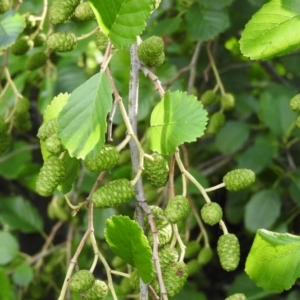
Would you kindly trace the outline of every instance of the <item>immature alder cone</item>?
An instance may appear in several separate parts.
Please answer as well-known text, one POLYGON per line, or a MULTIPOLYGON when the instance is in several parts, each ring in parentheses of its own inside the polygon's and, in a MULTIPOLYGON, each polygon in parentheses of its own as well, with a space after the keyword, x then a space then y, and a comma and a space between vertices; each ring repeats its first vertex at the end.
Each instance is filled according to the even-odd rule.
POLYGON ((61 140, 55 132, 54 134, 47 138, 45 142, 45 147, 48 152, 55 155, 58 154, 60 154, 63 150, 63 146, 61 142, 61 140))
POLYGON ((189 203, 186 197, 179 195, 177 196, 176 196, 172 199, 170 199, 164 211, 165 216, 169 222, 175 224, 182 220, 182 219, 186 217, 189 212, 190 208, 189 203))
POLYGON ((57 186, 60 184, 66 173, 66 167, 63 161, 58 158, 53 156, 54 157, 50 157, 45 160, 43 165, 38 176, 36 184, 36 189, 37 193, 44 197, 49 196, 53 193, 57 186))
POLYGON ((105 52, 109 41, 109 38, 102 32, 96 32, 95 37, 95 42, 98 49, 103 53, 105 52))
POLYGON ((158 253, 161 270, 163 273, 167 267, 172 263, 177 262, 178 258, 178 253, 176 249, 174 248, 172 248, 172 249, 167 246, 165 248, 159 249, 158 253))
POLYGON ((185 259, 189 259, 197 255, 200 250, 200 246, 199 242, 195 241, 188 241, 190 242, 186 243, 185 255, 184 257, 185 259))
POLYGON ((95 281, 94 275, 91 272, 87 270, 80 270, 72 276, 69 282, 69 287, 72 292, 77 293, 81 293, 86 291, 90 289, 93 285, 95 281))
POLYGON ((44 66, 46 64, 47 58, 46 54, 43 52, 37 52, 28 58, 25 64, 25 68, 30 71, 32 71, 44 66))
POLYGON ((172 297, 179 293, 183 287, 185 283, 188 276, 188 269, 186 265, 182 262, 174 262, 169 265, 166 269, 163 275, 163 277, 166 289, 169 297, 172 297))
POLYGON ((225 117, 223 113, 221 112, 216 112, 212 114, 209 120, 209 121, 207 129, 207 133, 211 134, 215 134, 219 132, 220 128, 224 125, 225 121, 225 117))
POLYGON ((201 212, 201 216, 203 220, 206 224, 211 225, 211 226, 217 224, 222 218, 223 214, 222 209, 218 203, 214 202, 209 202, 211 203, 207 203, 202 207, 201 212))
POLYGON ((31 129, 32 125, 31 123, 29 110, 30 108, 30 101, 26 98, 21 98, 23 99, 19 99, 16 104, 14 113, 13 118, 13 126, 17 129, 25 132, 31 129))
POLYGON ((225 111, 233 109, 235 105, 235 99, 233 95, 229 93, 225 93, 227 94, 222 95, 220 100, 222 109, 225 111))
POLYGON ((195 275, 200 270, 201 266, 197 260, 198 259, 193 259, 187 262, 188 273, 188 277, 195 275))
POLYGON ((76 21, 86 21, 90 20, 95 19, 95 16, 93 11, 89 3, 90 2, 83 2, 77 6, 74 13, 74 17, 76 21))
POLYGON ((112 168, 117 164, 119 157, 119 153, 116 147, 113 146, 108 144, 103 147, 95 158, 90 158, 88 155, 84 161, 84 163, 87 169, 92 172, 99 172, 103 170, 108 170, 112 168))
POLYGON ((39 47, 44 45, 46 41, 47 38, 45 34, 44 33, 40 33, 33 39, 34 45, 34 47, 39 47))
POLYGON ((201 249, 197 257, 197 260, 200 265, 205 265, 210 262, 213 256, 213 252, 211 248, 209 247, 205 247, 201 249))
POLYGON ((218 240, 217 249, 218 254, 222 268, 227 271, 232 271, 236 269, 239 263, 240 257, 240 247, 239 242, 237 238, 234 234, 226 234, 221 236, 220 236, 218 240))
POLYGON ((299 113, 300 111, 300 94, 297 94, 297 95, 293 97, 290 101, 290 106, 291 110, 292 110, 299 113))
POLYGON ((47 46, 52 50, 58 52, 67 52, 71 51, 76 47, 77 43, 76 37, 72 32, 68 31, 64 31, 60 32, 53 33, 48 37, 47 42, 47 46))
POLYGON ((93 284, 91 288, 87 290, 84 294, 84 299, 89 300, 100 300, 105 298, 108 292, 108 287, 104 281, 98 280, 96 279, 93 284))
POLYGON ((65 23, 73 14, 75 10, 76 6, 78 6, 80 2, 80 0, 63 0, 65 1, 58 0, 54 0, 49 10, 49 16, 51 23, 55 25, 65 23))
POLYGON ((223 183, 225 183, 225 188, 230 191, 238 191, 246 188, 253 184, 255 181, 255 176, 254 172, 248 169, 237 169, 227 173, 223 178, 223 183))
POLYGON ((24 36, 19 38, 15 41, 15 42, 11 47, 11 52, 15 55, 22 55, 29 51, 33 46, 34 45, 33 41, 28 37, 30 36, 24 36))
POLYGON ((144 169, 144 171, 150 184, 155 188, 159 188, 165 186, 166 183, 168 179, 169 170, 167 161, 165 159, 161 154, 157 153, 153 153, 152 156, 155 159, 152 161, 148 159, 145 159, 144 164, 145 171, 144 169))
POLYGON ((141 61, 146 65, 150 67, 157 66, 161 65, 164 61, 165 57, 164 52, 164 44, 163 39, 157 36, 153 36, 143 41, 138 47, 138 56, 141 61))
POLYGON ((127 179, 120 179, 113 181, 106 185, 101 187, 94 193, 92 197, 92 201, 95 207, 100 208, 104 208, 115 207, 127 202, 132 199, 135 195, 135 189, 127 179))
POLYGON ((226 298, 225 300, 247 300, 246 296, 244 294, 240 293, 235 293, 237 294, 234 294, 226 298))
POLYGON ((11 0, 0 0, 0 14, 2 14, 9 10, 11 5, 11 0))
POLYGON ((40 140, 44 141, 48 138, 53 134, 57 132, 57 120, 58 119, 54 118, 48 121, 43 123, 40 127, 38 131, 37 136, 40 140))
POLYGON ((206 106, 209 105, 213 104, 217 99, 217 97, 214 91, 212 90, 208 90, 204 92, 201 97, 200 100, 202 103, 202 104, 206 106))

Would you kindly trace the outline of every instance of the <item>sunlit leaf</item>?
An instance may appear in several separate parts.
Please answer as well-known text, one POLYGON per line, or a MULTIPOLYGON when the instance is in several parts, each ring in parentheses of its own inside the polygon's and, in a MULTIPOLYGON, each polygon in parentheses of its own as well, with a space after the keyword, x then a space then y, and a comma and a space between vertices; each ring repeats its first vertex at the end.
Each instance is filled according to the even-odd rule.
POLYGON ((207 112, 203 108, 202 103, 195 97, 184 92, 179 91, 173 92, 167 91, 161 101, 157 104, 152 113, 150 122, 151 126, 149 129, 148 136, 150 140, 150 146, 152 150, 164 154, 175 153, 176 147, 186 142, 191 142, 196 141, 196 139, 203 135, 207 121, 207 112))
POLYGON ((89 152, 93 151, 98 154, 105 142, 105 135, 107 127, 106 118, 112 107, 112 92, 110 84, 104 72, 101 72, 95 75, 83 84, 73 91, 67 103, 63 108, 58 117, 58 132, 64 146, 69 152, 71 157, 75 157, 84 159, 89 152))
POLYGON ((100 0, 102 1, 94 0, 89 0, 96 16, 97 21, 100 27, 106 35, 108 35, 112 43, 118 48, 122 48, 130 45, 136 42, 136 37, 143 32, 146 26, 146 21, 150 15, 151 9, 151 0, 100 0))
POLYGON ((300 4, 299 0, 271 0, 262 7, 258 12, 253 15, 251 20, 247 23, 240 40, 241 50, 244 55, 253 59, 269 59, 275 56, 283 55, 300 48, 300 36, 295 28, 299 28, 300 24, 300 4))
POLYGON ((285 234, 268 231, 264 229, 259 229, 257 233, 246 262, 246 272, 249 276, 257 285, 265 290, 277 292, 278 293, 290 289, 300 275, 300 270, 299 266, 300 260, 300 237, 286 233, 285 234))

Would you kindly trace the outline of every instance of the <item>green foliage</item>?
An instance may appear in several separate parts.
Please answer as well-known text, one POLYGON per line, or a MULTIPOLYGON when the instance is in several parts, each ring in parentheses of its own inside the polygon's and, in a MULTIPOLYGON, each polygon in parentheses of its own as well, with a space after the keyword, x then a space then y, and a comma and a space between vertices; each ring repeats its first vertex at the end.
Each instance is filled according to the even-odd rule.
POLYGON ((146 26, 146 21, 150 14, 150 0, 142 0, 137 3, 129 0, 115 0, 113 6, 110 0, 101 1, 93 0, 89 0, 96 16, 97 21, 100 27, 106 35, 108 35, 112 43, 118 48, 122 48, 130 45, 136 41, 136 37, 143 32, 146 26), (128 30, 128 26, 130 26, 130 30, 128 30))
POLYGON ((58 119, 58 132, 64 146, 69 152, 71 156, 84 159, 89 152, 93 151, 93 155, 99 152, 104 145, 106 129, 106 117, 110 110, 112 105, 111 90, 108 79, 104 73, 100 72, 92 77, 82 85, 75 89, 60 113, 58 119))
POLYGON ((19 14, 14 11, 9 11, 0 17, 0 50, 5 49, 12 45, 16 40, 19 35, 23 30, 25 26, 25 23, 23 17, 19 14))
POLYGON ((19 246, 17 241, 13 235, 7 232, 1 231, 0 230, 0 235, 2 243, 1 242, 0 251, 1 256, 0 261, 0 265, 4 265, 12 261, 17 255, 19 250, 19 246))
POLYGON ((269 59, 275 56, 284 55, 299 48, 299 37, 293 29, 298 26, 300 21, 299 16, 300 10, 297 1, 289 0, 283 2, 280 0, 272 0, 265 4, 258 12, 253 15, 251 20, 247 24, 240 40, 241 50, 244 55, 253 59, 269 59), (289 35, 289 39, 285 38, 289 35))
POLYGON ((246 272, 252 280, 254 280, 256 284, 266 290, 280 292, 291 288, 295 281, 300 276, 298 267, 299 261, 299 237, 288 233, 282 234, 262 229, 258 230, 246 262, 246 272), (274 276, 274 270, 276 270, 276 276, 274 276))
POLYGON ((198 137, 202 136, 207 122, 206 112, 203 108, 201 103, 194 97, 181 92, 166 92, 166 93, 160 102, 155 107, 151 115, 151 126, 149 129, 148 135, 150 140, 150 146, 152 150, 167 155, 175 152, 176 147, 185 142, 190 142, 195 141, 198 137), (183 110, 185 113, 181 114, 183 110))
POLYGON ((149 283, 152 278, 153 263, 152 265, 152 252, 147 240, 138 224, 134 221, 125 216, 114 216, 107 220, 106 223, 105 237, 107 242, 114 253, 120 257, 129 264, 137 268, 138 272, 142 279, 145 283, 149 283))

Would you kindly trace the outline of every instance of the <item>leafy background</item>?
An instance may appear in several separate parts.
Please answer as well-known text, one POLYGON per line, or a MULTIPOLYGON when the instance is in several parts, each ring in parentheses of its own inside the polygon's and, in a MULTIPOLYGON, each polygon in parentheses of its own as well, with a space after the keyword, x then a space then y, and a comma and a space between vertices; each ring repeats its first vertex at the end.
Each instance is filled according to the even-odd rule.
MULTIPOLYGON (((297 52, 264 61, 252 61, 242 55, 238 41, 246 24, 265 1, 259 0, 213 1, 163 0, 158 10, 153 13, 148 22, 143 38, 153 35, 162 36, 165 42, 166 62, 154 71, 164 85, 172 91, 187 90, 189 72, 181 71, 189 65, 197 42, 201 40, 201 49, 196 68, 196 80, 191 92, 199 98, 205 90, 214 88, 215 81, 205 49, 205 42, 213 39, 211 48, 226 91, 236 95, 236 107, 226 114, 226 124, 215 136, 206 135, 195 142, 184 146, 189 156, 190 172, 206 186, 212 186, 221 182, 225 173, 237 167, 250 168, 256 173, 257 181, 252 188, 242 192, 230 193, 220 190, 212 194, 212 199, 223 207, 230 232, 234 232, 240 240, 242 253, 240 266, 236 271, 229 273, 221 270, 215 250, 213 261, 189 279, 183 291, 173 299, 222 299, 235 292, 244 292, 248 299, 300 299, 300 291, 297 282, 290 291, 279 294, 264 291, 252 282, 244 271, 246 257, 252 244, 256 230, 262 227, 268 230, 300 234, 299 136, 300 130, 292 127, 296 116, 289 108, 289 99, 299 91, 300 58, 297 52)), ((46 106, 58 93, 70 93, 98 71, 98 64, 103 55, 96 50, 92 37, 78 43, 75 51, 60 55, 55 70, 23 72, 23 57, 9 55, 9 68, 18 90, 32 101, 30 110, 33 127, 27 134, 15 132, 13 147, 0 158, 0 299, 56 299, 63 280, 67 264, 85 230, 87 223, 86 211, 82 210, 73 219, 58 193, 52 198, 40 198, 35 191, 35 181, 42 163, 42 158, 36 136, 46 106)), ((94 210, 95 232, 100 247, 108 261, 112 262, 114 255, 105 242, 104 231, 105 221, 116 213, 133 216, 134 202, 117 209, 94 210)), ((158 97, 151 83, 141 75, 139 125, 140 137, 144 134, 150 123, 150 113, 158 101, 158 97)), ((128 91, 129 69, 129 51, 125 48, 116 52, 111 63, 111 70, 121 94, 126 96, 128 91)), ((114 168, 106 179, 130 178, 131 168, 128 155, 124 152, 118 166, 114 168)), ((96 22, 76 23, 68 22, 63 25, 57 26, 56 30, 71 30, 78 36, 93 29, 96 22)), ((24 1, 19 10, 22 14, 28 12, 39 14, 43 8, 40 0, 24 1)), ((83 199, 88 195, 96 176, 86 172, 83 177, 79 198, 83 199)), ((90 266, 93 259, 91 247, 87 245, 79 258, 81 268, 90 266)), ((161 194, 146 187, 146 194, 151 203, 159 203, 163 206, 161 194)), ((114 129, 115 142, 121 141, 122 131, 121 118, 117 114, 114 129)), ((199 209, 204 202, 195 188, 189 185, 189 196, 194 199, 199 209)), ((211 243, 214 249, 221 230, 207 227, 211 243)), ((190 239, 195 239, 199 233, 196 225, 192 221, 189 225, 190 239)), ((126 298, 119 286, 120 279, 115 276, 115 283, 120 299, 126 298)), ((216 104, 206 108, 209 116, 220 108, 216 104)), ((95 274, 105 280, 104 270, 98 265, 95 274)), ((9 88, 5 96, 13 104, 13 93, 9 88)), ((4 113, 6 107, 0 99, 0 114, 4 113)), ((180 174, 175 174, 178 178, 176 188, 180 191, 180 174)), ((6 78, 0 73, 2 89, 6 78)), ((0 65, 4 63, 4 56, 0 54, 0 65)))

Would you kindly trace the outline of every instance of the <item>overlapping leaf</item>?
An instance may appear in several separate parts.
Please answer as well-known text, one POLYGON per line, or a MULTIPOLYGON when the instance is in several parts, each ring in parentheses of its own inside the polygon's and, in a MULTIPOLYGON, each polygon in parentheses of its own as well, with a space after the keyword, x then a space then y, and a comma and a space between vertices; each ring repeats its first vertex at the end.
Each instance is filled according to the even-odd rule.
POLYGON ((105 135, 107 127, 106 118, 112 107, 112 97, 110 84, 104 72, 101 72, 95 75, 83 84, 73 91, 67 103, 63 108, 58 117, 58 132, 64 146, 69 152, 71 157, 75 157, 84 159, 89 152, 93 151, 98 154, 105 142, 105 135))
POLYGON ((196 97, 180 91, 172 92, 167 91, 161 101, 157 104, 152 113, 150 122, 151 124, 148 134, 151 149, 162 154, 170 154, 175 152, 176 147, 186 142, 191 142, 203 135, 207 121, 207 113, 204 109, 200 101, 198 101, 196 97))
POLYGON ((291 288, 291 287, 300 276, 300 270, 299 266, 300 260, 300 237, 286 233, 285 234, 277 233, 262 229, 257 231, 257 233, 246 262, 246 272, 249 276, 257 285, 265 290, 273 291, 278 293, 291 288))
POLYGON ((294 50, 299 49, 300 41, 300 36, 296 28, 299 28, 300 24, 300 0, 272 0, 265 4, 258 12, 253 15, 251 20, 247 23, 240 40, 241 50, 244 55, 253 59, 269 59, 275 56, 287 54, 294 50))
POLYGON ((136 37, 142 33, 146 27, 146 23, 151 11, 151 0, 89 0, 96 16, 97 21, 100 27, 106 35, 108 35, 112 43, 118 48, 129 46, 136 41, 136 37))
POLYGON ((14 11, 13 10, 9 10, 8 12, 3 15, 0 19, 0 50, 5 49, 12 45, 23 30, 25 26, 25 22, 23 17, 14 11))
POLYGON ((105 237, 108 244, 114 253, 125 261, 129 264, 137 268, 138 272, 142 279, 144 283, 149 283, 152 278, 153 265, 152 260, 152 252, 147 239, 143 233, 142 229, 137 223, 126 216, 114 216, 106 221, 105 237))

